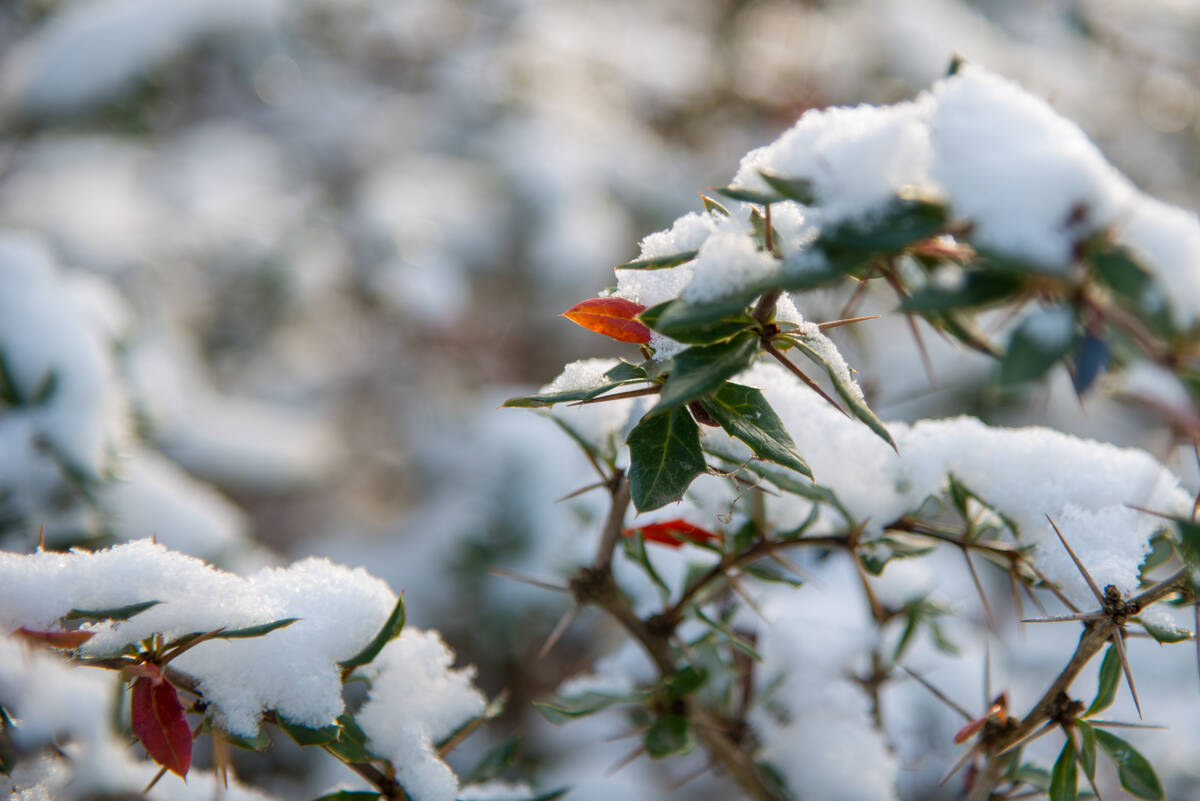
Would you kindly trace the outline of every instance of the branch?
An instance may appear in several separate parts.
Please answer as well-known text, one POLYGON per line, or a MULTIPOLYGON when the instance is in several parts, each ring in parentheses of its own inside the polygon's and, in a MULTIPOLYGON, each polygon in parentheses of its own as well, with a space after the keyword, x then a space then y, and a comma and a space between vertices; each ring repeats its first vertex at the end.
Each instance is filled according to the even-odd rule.
POLYGON ((607 483, 611 498, 610 510, 603 529, 593 566, 594 571, 603 573, 610 572, 613 554, 624 527, 624 519, 631 499, 629 481, 621 469, 617 469, 607 483))

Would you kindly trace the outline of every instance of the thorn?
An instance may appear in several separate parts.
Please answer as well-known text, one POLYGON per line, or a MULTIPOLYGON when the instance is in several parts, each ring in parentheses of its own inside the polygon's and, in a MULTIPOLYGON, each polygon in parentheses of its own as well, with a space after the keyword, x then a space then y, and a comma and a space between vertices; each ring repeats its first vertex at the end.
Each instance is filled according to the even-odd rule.
POLYGON ((865 316, 861 316, 845 318, 824 322, 818 324, 818 329, 823 332, 827 330, 846 325, 874 319, 879 319, 881 315, 869 315, 865 316))
MULTIPOLYGON (((1024 618, 1023 606, 1020 595, 1020 590, 1017 584, 1018 580, 1015 569, 1011 565, 1007 574, 1009 581, 1015 609, 1018 621, 1024 618)), ((1019 624, 1019 630, 1023 639, 1025 633, 1023 624, 1019 624)))
MULTIPOLYGON (((1031 562, 1025 563, 1035 575, 1061 602, 1075 613, 1082 611, 1052 582, 1031 562)), ((1036 598, 1036 596, 1030 590, 1030 596, 1043 614, 1047 613, 1045 609, 1036 598)))
POLYGON ((487 571, 493 575, 500 577, 509 578, 539 588, 557 592, 566 593, 570 592, 569 588, 540 580, 502 568, 491 568, 487 571))
POLYGON ((1050 516, 1047 513, 1046 518, 1054 530, 1063 546, 1067 551, 1077 568, 1086 581, 1097 600, 1103 606, 1105 603, 1105 597, 1073 550, 1068 543, 1050 516))
POLYGON ((1023 619, 1019 622, 1026 623, 1048 623, 1069 622, 1073 621, 1082 622, 1101 619, 1107 617, 1103 612, 1092 612, 1088 613, 1080 613, 1069 615, 1047 617, 1045 618, 1029 618, 1023 619))
POLYGON ((578 614, 579 610, 578 606, 573 602, 560 618, 549 636, 539 651, 536 658, 540 660, 544 658, 561 638, 569 626, 574 620, 578 614))
MULTIPOLYGON (((997 624, 982 584, 975 568, 970 558, 970 554, 967 548, 963 547, 962 552, 975 588, 979 594, 985 613, 989 629, 995 633, 998 629, 997 624)), ((985 703, 989 700, 985 697, 985 703)))
POLYGON ((605 772, 605 777, 611 777, 646 752, 645 746, 638 746, 636 749, 616 763, 605 772))
POLYGON ((39 526, 38 544, 37 548, 38 552, 45 552, 45 539, 44 524, 39 526))
POLYGON ((990 654, 990 641, 985 641, 985 661, 984 665, 983 706, 988 707, 993 697, 991 690, 991 677, 990 654))
POLYGON ((857 306, 865 292, 869 281, 877 271, 878 265, 874 264, 868 270, 858 284, 848 301, 841 311, 840 317, 845 318, 849 316, 857 306))
POLYGON ((1113 634, 1113 641, 1116 647, 1128 685, 1140 719, 1144 718, 1143 716, 1126 653, 1123 633, 1119 627, 1114 627, 1113 634))
POLYGON ((956 762, 947 774, 939 783, 939 787, 943 786, 967 764, 967 762, 973 758, 975 752, 974 748, 967 750, 956 762))
POLYGON ((556 499, 555 503, 560 503, 583 494, 594 489, 607 487, 607 481, 599 481, 585 486, 556 499))
POLYGON ((1040 729, 1036 729, 1015 741, 996 754, 997 758, 1017 748, 1042 736, 1051 730, 1056 726, 1056 722, 1052 720, 1046 722, 1040 729))
POLYGON ((781 352, 769 343, 764 343, 764 349, 790 371, 799 378, 811 389, 849 419, 850 415, 812 379, 802 371, 781 352))
POLYGON ((938 389, 938 384, 931 359, 922 338, 914 315, 907 313, 906 317, 909 327, 921 357, 921 361, 929 379, 932 390, 938 389))
POLYGON ((1169 727, 1162 725, 1114 721, 1095 719, 1090 719, 1087 722, 1095 726, 1104 726, 1114 728, 1146 729, 1159 730, 1165 730, 1169 727))
POLYGON ((975 718, 965 709, 952 700, 924 678, 905 666, 901 666, 906 673, 929 691, 937 698, 959 714, 970 723, 975 718))
POLYGON ((662 385, 656 383, 655 385, 634 390, 616 393, 583 400, 568 404, 568 407, 574 407, 616 400, 643 396, 655 394, 659 394, 662 389, 662 385))
POLYGON ((165 774, 167 770, 167 766, 163 766, 149 783, 142 791, 142 795, 148 795, 149 793, 165 774))

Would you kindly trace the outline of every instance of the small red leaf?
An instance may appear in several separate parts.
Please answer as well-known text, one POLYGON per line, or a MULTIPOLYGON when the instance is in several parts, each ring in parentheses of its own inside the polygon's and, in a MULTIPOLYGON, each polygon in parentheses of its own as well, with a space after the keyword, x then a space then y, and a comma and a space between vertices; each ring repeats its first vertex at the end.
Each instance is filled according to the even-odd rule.
POLYGON ((645 344, 650 341, 651 331, 647 326, 634 318, 646 309, 642 305, 626 299, 613 297, 587 299, 577 304, 561 315, 575 323, 592 331, 620 341, 645 344))
POLYGON ((131 698, 131 713, 132 729, 154 761, 182 777, 186 777, 191 761, 192 734, 176 690, 168 681, 154 682, 152 678, 142 677, 134 681, 131 698))
POLYGON ((21 627, 14 633, 30 644, 43 646, 54 649, 62 649, 69 650, 78 648, 94 636, 94 632, 86 631, 37 631, 21 627))
POLYGON ((677 548, 686 542, 701 543, 714 543, 724 540, 721 534, 712 532, 694 525, 682 519, 675 519, 667 521, 626 529, 623 534, 628 537, 640 532, 644 541, 657 543, 677 548))

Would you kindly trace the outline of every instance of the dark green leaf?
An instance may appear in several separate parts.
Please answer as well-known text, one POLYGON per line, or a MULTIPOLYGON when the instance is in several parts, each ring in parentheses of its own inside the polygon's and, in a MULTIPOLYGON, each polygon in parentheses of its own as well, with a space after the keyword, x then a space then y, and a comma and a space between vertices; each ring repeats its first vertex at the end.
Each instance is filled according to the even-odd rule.
POLYGON ((674 357, 672 372, 663 387, 659 402, 647 415, 658 415, 715 391, 729 378, 749 366, 759 349, 759 337, 752 333, 743 333, 726 342, 705 346, 693 346, 674 357))
POLYGON ((639 319, 650 328, 665 334, 681 343, 705 345, 725 341, 740 333, 753 329, 756 325, 755 320, 742 309, 719 320, 688 326, 675 326, 668 335, 658 325, 660 317, 675 301, 669 301, 650 308, 639 315, 639 319))
POLYGON ((375 637, 359 653, 348 659, 338 663, 344 670, 370 663, 389 641, 399 636, 404 625, 405 619, 405 609, 402 595, 397 600, 395 607, 375 637))
POLYGON ((1088 259, 1095 269, 1096 276, 1118 294, 1140 306, 1147 291, 1154 285, 1150 273, 1137 262, 1126 249, 1107 243, 1101 243, 1088 253, 1088 259))
POLYGON ((945 223, 946 215, 944 207, 937 203, 915 199, 895 198, 877 215, 867 222, 846 222, 822 232, 817 243, 825 251, 894 252, 937 233, 945 223))
MULTIPOLYGON (((709 302, 690 304, 678 299, 669 302, 667 307, 654 315, 654 324, 645 323, 654 330, 668 337, 686 336, 691 332, 721 323, 728 318, 744 313, 751 302, 763 291, 763 287, 751 287, 732 295, 709 302)), ((643 319, 647 312, 642 312, 643 319)))
POLYGON ((966 346, 978 352, 992 357, 999 358, 1003 355, 1003 351, 983 332, 970 316, 958 310, 948 310, 940 313, 928 313, 924 315, 925 319, 937 328, 953 337, 966 346))
POLYGON ((627 441, 630 449, 631 461, 629 475, 632 497, 636 510, 643 512, 658 508, 679 499, 695 477, 707 469, 700 443, 698 426, 685 408, 675 408, 664 414, 644 417, 630 433, 627 441))
POLYGON ((1118 774, 1122 787, 1135 796, 1148 801, 1155 801, 1164 797, 1163 789, 1150 763, 1126 741, 1102 729, 1094 729, 1097 742, 1118 767, 1118 774))
POLYGON ((1025 783, 1046 792, 1050 788, 1051 774, 1045 768, 1029 763, 1022 763, 1011 775, 1013 781, 1025 783))
POLYGON ((1161 625, 1155 622, 1149 622, 1140 617, 1136 617, 1132 619, 1141 625, 1157 642, 1167 644, 1185 641, 1192 638, 1192 632, 1185 628, 1173 625, 1161 625))
POLYGON ((1193 568, 1200 567, 1200 524, 1185 518, 1172 518, 1177 527, 1181 557, 1193 568))
POLYGON ((831 380, 837 393, 850 409, 854 415, 895 450, 896 445, 889 431, 869 407, 855 386, 828 361, 823 353, 819 351, 801 337, 793 337, 788 340, 808 358, 825 369, 831 380))
POLYGON ((725 621, 707 615, 697 606, 692 609, 697 617, 717 631, 724 635, 731 646, 758 662, 763 661, 760 653, 725 621))
POLYGON ((501 408, 537 408, 550 407, 559 403, 586 400, 594 398, 627 384, 647 380, 644 376, 634 376, 627 379, 613 380, 590 388, 567 390, 510 398, 503 403, 501 408))
POLYGON ((653 759, 657 759, 676 754, 684 753, 691 748, 689 725, 686 717, 678 715, 667 715, 658 719, 643 736, 643 744, 649 757, 653 759))
POLYGON ((760 169, 759 174, 766 183, 774 190, 788 199, 794 200, 803 205, 813 205, 815 199, 811 181, 801 178, 786 178, 760 169))
POLYGON ((657 257, 633 260, 616 266, 614 269, 641 270, 651 270, 671 268, 693 260, 699 251, 692 250, 670 255, 657 257))
POLYGON ((516 758, 520 740, 519 736, 513 736, 488 751, 462 780, 463 785, 486 782, 499 777, 512 765, 516 758))
POLYGON ((802 586, 804 582, 801 578, 783 569, 772 561, 765 559, 761 559, 748 564, 744 564, 741 568, 742 572, 760 580, 775 583, 782 583, 794 587, 802 586))
POLYGON ((575 718, 589 716, 616 704, 629 703, 633 698, 626 696, 616 696, 590 692, 568 698, 557 698, 546 701, 535 701, 534 705, 538 712, 550 723, 558 725, 575 718))
POLYGON ((1110 644, 1102 661, 1099 673, 1097 693, 1093 701, 1084 714, 1087 717, 1104 710, 1113 703, 1120 681, 1122 670, 1120 657, 1115 645, 1110 644))
POLYGON ((312 801, 376 801, 382 797, 378 792, 370 791, 345 791, 343 790, 321 796, 312 801))
POLYGON ((676 699, 685 697, 697 691, 708 680, 708 672, 702 668, 698 668, 688 665, 668 677, 665 681, 665 686, 671 698, 676 699))
POLYGON ((63 620, 73 620, 80 619, 97 621, 102 620, 126 620, 160 603, 157 599, 118 607, 93 610, 87 610, 73 609, 64 616, 63 620))
POLYGON ((1065 743, 1051 771, 1051 781, 1048 793, 1049 801, 1076 801, 1077 795, 1077 784, 1076 761, 1073 746, 1069 739, 1065 743))
POLYGON ((325 749, 343 761, 348 763, 372 761, 373 757, 365 747, 366 739, 365 733, 349 713, 344 713, 336 720, 340 727, 337 740, 324 745, 325 749))
POLYGON ((1005 383, 1016 383, 1037 380, 1072 349, 1077 340, 1073 328, 1074 310, 1064 306, 1037 311, 1025 318, 1013 333, 1001 365, 1001 381, 1005 383), (1055 326, 1062 331, 1054 331, 1055 326), (1052 330, 1043 333, 1048 328, 1052 330), (1065 336, 1055 336, 1060 333, 1065 336))
POLYGON ((910 643, 916 631, 920 618, 919 610, 915 604, 910 604, 905 611, 905 626, 897 643, 893 652, 891 662, 898 663, 910 643))
POLYGON ((254 638, 263 636, 273 631, 287 627, 298 621, 300 618, 286 618, 254 626, 222 631, 214 635, 214 638, 225 639, 254 638))
POLYGON ((1079 342, 1075 352, 1073 380, 1076 393, 1082 396, 1090 387, 1109 362, 1110 358, 1110 350, 1107 341, 1088 332, 1079 342))
POLYGON ((1095 774, 1096 752, 1096 743, 1095 730, 1090 724, 1078 719, 1075 723, 1080 735, 1079 761, 1089 779, 1094 780, 1095 774))
POLYGON ((811 478, 811 470, 795 449, 795 445, 782 422, 767 401, 760 390, 726 381, 714 395, 701 401, 706 411, 729 434, 745 443, 758 457, 785 466, 811 478))
POLYGON ((906 311, 919 312, 943 312, 947 310, 973 308, 1009 298, 1020 289, 1021 283, 1019 277, 1005 273, 973 271, 963 274, 961 283, 948 287, 932 284, 928 284, 915 292, 901 304, 901 308, 906 311))
POLYGON ((732 199, 755 204, 768 205, 785 199, 774 193, 761 191, 738 187, 726 186, 728 187, 713 187, 714 191, 723 196, 732 199))
POLYGON ((59 381, 58 373, 54 370, 50 370, 45 375, 35 390, 32 399, 32 405, 43 405, 52 399, 58 389, 59 381))
POLYGON ((622 537, 621 545, 626 556, 632 561, 640 565, 651 580, 665 596, 670 594, 670 590, 650 561, 643 537, 640 531, 636 531, 632 536, 622 537))
POLYGON ((638 380, 646 380, 648 377, 644 366, 635 364, 622 359, 603 375, 611 381, 623 383, 638 380))
POLYGON ((292 739, 300 745, 305 746, 325 745, 338 739, 341 730, 338 725, 332 724, 317 728, 294 723, 281 716, 276 715, 276 725, 292 739))
POLYGON ((246 737, 223 730, 214 730, 209 721, 208 723, 210 732, 239 749, 258 752, 265 749, 271 745, 270 736, 260 727, 254 737, 246 737))

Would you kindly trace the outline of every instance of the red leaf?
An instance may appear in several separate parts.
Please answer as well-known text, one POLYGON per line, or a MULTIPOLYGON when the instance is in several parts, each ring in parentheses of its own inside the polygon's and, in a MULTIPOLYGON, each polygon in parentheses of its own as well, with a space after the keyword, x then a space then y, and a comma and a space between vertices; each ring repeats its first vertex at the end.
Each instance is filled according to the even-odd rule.
POLYGON ((192 734, 176 690, 168 681, 154 682, 152 678, 142 677, 134 681, 131 699, 131 716, 133 732, 140 740, 154 761, 182 777, 186 777, 191 760, 192 734))
POLYGON ((21 627, 14 633, 32 645, 39 645, 55 649, 64 649, 68 650, 78 648, 94 636, 94 632, 86 631, 37 631, 21 627))
POLYGON ((654 542, 676 548, 681 547, 684 542, 703 543, 714 543, 724 540, 721 534, 712 532, 694 525, 682 519, 676 519, 627 529, 623 533, 628 537, 640 532, 644 541, 654 542))
POLYGON ((577 304, 561 315, 590 330, 620 341, 645 344, 650 341, 651 331, 647 326, 634 318, 646 309, 642 305, 626 299, 613 297, 587 299, 577 304))

